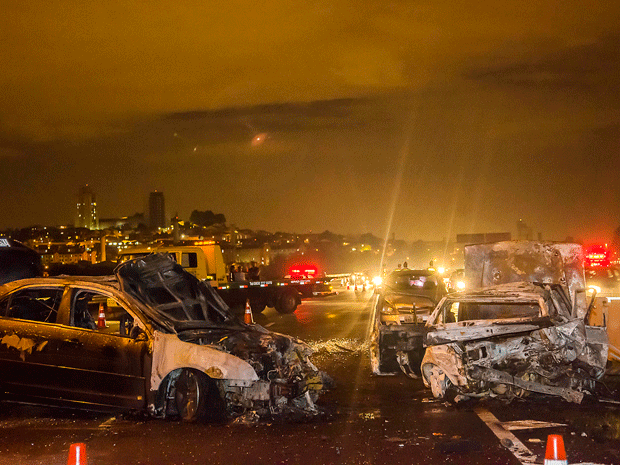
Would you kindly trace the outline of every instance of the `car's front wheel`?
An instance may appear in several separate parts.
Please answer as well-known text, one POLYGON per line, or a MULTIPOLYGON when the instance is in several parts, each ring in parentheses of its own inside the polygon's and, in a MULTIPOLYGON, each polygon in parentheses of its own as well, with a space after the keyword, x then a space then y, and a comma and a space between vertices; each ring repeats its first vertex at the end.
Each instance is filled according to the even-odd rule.
POLYGON ((199 371, 188 369, 181 369, 175 379, 170 383, 168 393, 168 398, 179 419, 188 422, 222 420, 225 416, 225 405, 220 395, 215 382, 199 371))

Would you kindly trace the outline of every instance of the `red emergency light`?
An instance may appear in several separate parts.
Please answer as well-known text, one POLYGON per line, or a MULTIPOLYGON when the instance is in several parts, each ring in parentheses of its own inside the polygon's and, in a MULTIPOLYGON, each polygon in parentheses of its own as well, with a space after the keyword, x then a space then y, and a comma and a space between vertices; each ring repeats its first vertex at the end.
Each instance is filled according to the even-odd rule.
POLYGON ((308 278, 312 278, 316 276, 318 272, 318 268, 313 264, 294 264, 289 269, 289 274, 292 279, 308 278))
POLYGON ((600 245, 594 245, 587 248, 585 254, 585 265, 587 268, 602 267, 610 267, 610 253, 606 246, 600 245))

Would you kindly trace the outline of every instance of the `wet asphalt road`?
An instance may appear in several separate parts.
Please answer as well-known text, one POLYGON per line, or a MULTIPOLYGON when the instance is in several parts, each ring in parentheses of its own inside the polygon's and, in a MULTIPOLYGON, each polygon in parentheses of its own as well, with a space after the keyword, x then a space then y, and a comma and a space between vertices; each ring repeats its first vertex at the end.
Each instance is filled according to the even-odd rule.
POLYGON ((578 406, 555 400, 518 401, 508 405, 493 402, 475 403, 457 407, 434 401, 422 382, 402 376, 374 377, 370 375, 367 337, 370 315, 371 292, 358 293, 343 291, 340 295, 305 301, 293 315, 281 315, 268 308, 256 321, 271 330, 300 337, 312 345, 316 352, 313 358, 314 363, 334 378, 337 386, 318 401, 328 411, 324 417, 302 422, 261 422, 254 424, 197 425, 168 421, 139 419, 46 408, 0 404, 0 464, 66 464, 69 445, 75 442, 86 442, 90 465, 133 464, 236 464, 260 465, 333 464, 522 464, 499 440, 473 409, 484 408, 502 422, 521 420, 535 420, 566 424, 559 427, 514 431, 516 438, 542 461, 547 434, 561 434, 565 440, 569 463, 599 463, 620 464, 620 406, 588 403, 578 406))

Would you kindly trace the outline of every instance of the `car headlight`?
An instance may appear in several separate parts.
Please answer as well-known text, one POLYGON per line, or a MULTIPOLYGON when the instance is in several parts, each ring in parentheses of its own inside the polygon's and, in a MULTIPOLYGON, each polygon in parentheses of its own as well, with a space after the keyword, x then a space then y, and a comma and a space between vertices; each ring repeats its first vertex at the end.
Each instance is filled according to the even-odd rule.
POLYGON ((373 278, 373 284, 376 286, 380 286, 382 283, 382 278, 379 276, 377 276, 373 278))
POLYGON ((458 281, 456 284, 456 288, 459 289, 465 289, 466 285, 464 281, 458 281))
POLYGON ((384 306, 381 311, 381 313, 386 314, 399 314, 398 310, 397 309, 390 306, 384 306))

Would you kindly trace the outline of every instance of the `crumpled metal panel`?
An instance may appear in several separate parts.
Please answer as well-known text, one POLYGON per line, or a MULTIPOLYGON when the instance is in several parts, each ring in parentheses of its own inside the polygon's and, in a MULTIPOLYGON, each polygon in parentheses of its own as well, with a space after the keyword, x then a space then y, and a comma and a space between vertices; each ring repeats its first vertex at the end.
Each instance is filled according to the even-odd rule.
POLYGON ((465 259, 465 272, 468 289, 492 286, 505 283, 518 282, 533 282, 566 285, 572 300, 575 304, 574 313, 578 318, 584 318, 587 310, 585 292, 585 279, 583 267, 584 256, 582 246, 578 244, 529 241, 506 241, 494 243, 471 245, 464 247, 465 259))

